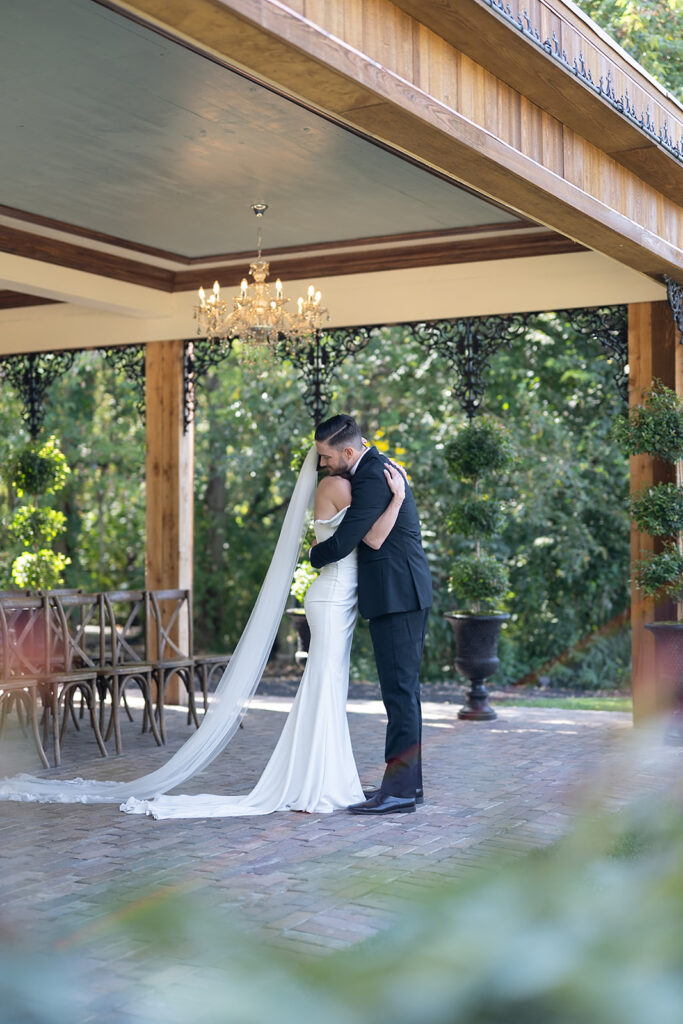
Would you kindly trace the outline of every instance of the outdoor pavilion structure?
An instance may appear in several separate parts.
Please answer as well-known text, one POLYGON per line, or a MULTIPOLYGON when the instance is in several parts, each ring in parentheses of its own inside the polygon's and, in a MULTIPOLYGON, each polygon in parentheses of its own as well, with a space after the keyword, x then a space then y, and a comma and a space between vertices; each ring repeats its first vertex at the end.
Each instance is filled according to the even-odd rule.
MULTIPOLYGON (((310 279, 322 290, 337 344, 351 349, 367 325, 410 323, 448 357, 456 340, 486 327, 490 344, 512 335, 529 312, 597 309, 616 343, 627 334, 628 387, 632 404, 656 377, 683 395, 682 303, 683 283, 683 109, 669 94, 568 0, 389 0, 36 0, 3 6, 1 78, 3 89, 0 219, 0 371, 20 389, 36 425, 51 375, 66 371, 76 350, 100 347, 145 382, 147 445, 147 587, 191 586, 193 463, 192 388, 211 357, 204 341, 193 350, 195 291, 217 279, 228 290, 242 279, 254 248, 253 202, 269 203, 264 252, 291 297, 303 294, 310 279)), ((642 625, 671 611, 633 591, 634 713, 646 717, 657 705, 651 636, 642 625)), ((642 455, 631 463, 632 489, 664 478, 661 465, 642 455)), ((633 532, 633 558, 651 550, 651 538, 633 532)))

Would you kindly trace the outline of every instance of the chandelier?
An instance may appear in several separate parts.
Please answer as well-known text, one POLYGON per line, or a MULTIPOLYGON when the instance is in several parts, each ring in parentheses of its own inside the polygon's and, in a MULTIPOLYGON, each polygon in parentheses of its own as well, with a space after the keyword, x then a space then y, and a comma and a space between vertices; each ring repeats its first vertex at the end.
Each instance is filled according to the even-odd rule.
POLYGON ((262 220, 268 204, 258 203, 251 206, 257 218, 257 258, 250 263, 249 271, 254 281, 249 284, 246 278, 242 280, 239 294, 234 296, 231 305, 221 297, 219 282, 215 280, 212 291, 207 295, 203 287, 198 290, 199 304, 194 307, 198 335, 224 343, 239 338, 247 355, 266 349, 274 354, 279 342, 284 340, 287 350, 292 351, 300 346, 320 329, 322 318, 328 312, 321 304, 321 292, 310 285, 306 297, 299 297, 296 312, 290 313, 286 307, 289 300, 283 294, 283 284, 278 278, 275 283, 275 294, 271 293, 272 286, 267 280, 269 273, 269 262, 262 257, 262 220))

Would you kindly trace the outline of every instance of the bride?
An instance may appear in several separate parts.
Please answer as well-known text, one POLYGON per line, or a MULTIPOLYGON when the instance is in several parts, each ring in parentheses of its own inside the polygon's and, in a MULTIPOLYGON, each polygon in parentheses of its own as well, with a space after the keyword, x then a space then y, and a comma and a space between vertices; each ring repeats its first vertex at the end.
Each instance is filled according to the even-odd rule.
MULTIPOLYGON (((156 818, 186 818, 261 815, 284 809, 326 813, 364 799, 352 751, 346 713, 350 651, 356 616, 357 571, 355 550, 338 562, 326 566, 306 593, 305 610, 312 631, 306 668, 277 746, 253 791, 246 795, 163 795, 203 769, 219 754, 233 736, 259 682, 282 615, 299 550, 305 520, 316 483, 317 452, 314 446, 308 453, 294 490, 271 564, 249 620, 200 727, 162 768, 133 782, 106 782, 91 780, 45 780, 26 775, 0 781, 0 799, 44 802, 119 803, 126 813, 146 813, 156 818)), ((342 521, 351 500, 351 484, 340 476, 327 476, 315 488, 314 527, 317 543, 332 536, 342 521)), ((384 469, 392 497, 386 509, 362 540, 377 550, 393 528, 406 491, 403 475, 390 464, 384 469)))

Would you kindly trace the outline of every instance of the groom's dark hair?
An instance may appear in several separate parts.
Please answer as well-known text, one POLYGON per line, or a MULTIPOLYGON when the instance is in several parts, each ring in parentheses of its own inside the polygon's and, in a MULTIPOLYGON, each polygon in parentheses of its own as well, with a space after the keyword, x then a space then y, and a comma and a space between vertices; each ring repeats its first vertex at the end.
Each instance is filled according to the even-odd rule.
POLYGON ((361 431, 353 417, 345 414, 338 414, 318 424, 315 431, 315 440, 329 445, 335 448, 351 447, 361 449, 362 439, 361 431))

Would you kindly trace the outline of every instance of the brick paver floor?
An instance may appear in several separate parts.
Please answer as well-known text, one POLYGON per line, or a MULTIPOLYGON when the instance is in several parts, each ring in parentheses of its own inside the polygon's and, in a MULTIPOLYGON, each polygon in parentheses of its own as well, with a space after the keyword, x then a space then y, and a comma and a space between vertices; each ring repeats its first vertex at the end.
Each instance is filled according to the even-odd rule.
MULTIPOLYGON (((218 912, 240 921, 240 928, 268 944, 317 955, 344 948, 390 927, 423 882, 475 874, 490 853, 513 857, 561 837, 579 811, 598 796, 603 806, 617 807, 633 795, 656 791, 679 773, 680 749, 636 742, 629 714, 508 707, 491 723, 458 722, 456 704, 434 703, 424 705, 425 805, 414 814, 364 819, 341 812, 323 816, 286 812, 266 817, 217 820, 161 821, 121 814, 114 806, 0 804, 0 929, 47 949, 76 944, 87 951, 94 981, 84 1000, 82 1021, 133 1022, 125 986, 134 975, 134 951, 115 939, 100 945, 88 941, 101 919, 169 886, 204 894, 218 912)), ((274 745, 291 700, 284 696, 256 698, 244 724, 226 751, 200 775, 181 788, 186 792, 247 792, 256 781, 274 745)), ((167 748, 157 749, 149 735, 139 734, 139 709, 134 724, 123 722, 124 754, 101 760, 85 723, 80 734, 68 733, 62 770, 51 775, 128 779, 156 768, 189 736, 184 711, 169 712, 167 748)), ((355 699, 349 702, 349 719, 361 780, 371 786, 380 781, 385 717, 379 701, 355 699)), ((0 777, 39 766, 29 741, 12 728, 0 747, 0 777)))

